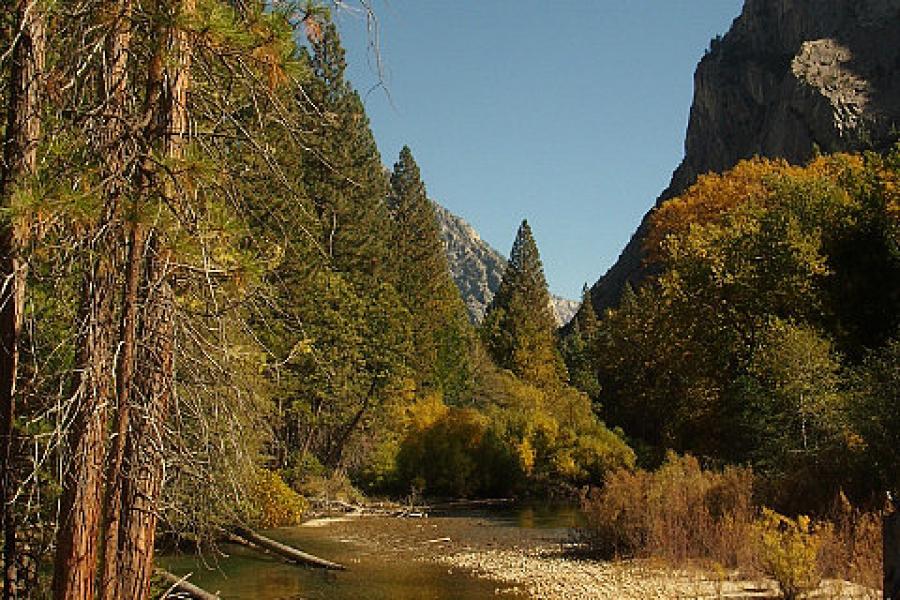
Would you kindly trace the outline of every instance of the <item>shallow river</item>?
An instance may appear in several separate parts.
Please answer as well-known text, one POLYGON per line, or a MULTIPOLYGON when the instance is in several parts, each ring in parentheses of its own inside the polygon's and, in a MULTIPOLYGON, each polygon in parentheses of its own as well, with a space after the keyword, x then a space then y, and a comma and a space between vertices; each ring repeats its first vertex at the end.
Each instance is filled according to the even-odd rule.
MULTIPOLYGON (((466 572, 433 563, 413 560, 418 545, 427 542, 402 536, 402 529, 421 535, 423 528, 434 528, 434 535, 451 534, 455 540, 475 540, 562 539, 569 528, 578 524, 578 512, 570 507, 543 507, 522 506, 514 507, 432 511, 429 519, 406 519, 365 517, 364 539, 354 535, 354 522, 316 527, 281 528, 266 534, 323 558, 347 564, 347 572, 329 572, 299 567, 239 546, 223 545, 224 557, 202 559, 193 555, 169 556, 160 559, 161 565, 179 576, 191 573, 190 581, 209 591, 219 592, 224 600, 319 600, 439 600, 493 598, 505 586, 475 577, 466 572), (368 544, 366 538, 378 539, 382 533, 387 540, 397 536, 399 546, 407 544, 406 550, 386 551, 385 544, 368 544)), ((503 598, 521 598, 525 596, 506 591, 503 598)), ((429 552, 436 551, 433 543, 427 546, 429 552)))

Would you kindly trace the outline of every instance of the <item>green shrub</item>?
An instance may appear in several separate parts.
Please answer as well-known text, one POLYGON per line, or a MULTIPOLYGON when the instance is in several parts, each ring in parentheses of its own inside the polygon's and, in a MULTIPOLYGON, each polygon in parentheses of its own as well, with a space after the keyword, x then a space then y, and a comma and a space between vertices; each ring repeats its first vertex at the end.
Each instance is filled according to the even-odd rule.
POLYGON ((248 491, 247 504, 248 519, 260 527, 269 528, 299 525, 306 506, 306 500, 287 485, 277 473, 264 469, 259 469, 256 474, 248 491))
POLYGON ((347 473, 339 470, 325 475, 307 477, 296 490, 305 497, 328 506, 331 502, 340 502, 350 504, 361 504, 365 502, 365 496, 353 483, 347 473))
POLYGON ((398 470, 401 479, 429 494, 461 497, 503 494, 509 492, 521 474, 512 449, 506 446, 489 427, 489 420, 475 409, 449 408, 431 422, 426 422, 423 427, 414 427, 402 444, 397 459, 398 470))
POLYGON ((525 489, 545 491, 601 482, 606 473, 614 469, 634 466, 635 456, 619 432, 611 431, 598 421, 587 396, 569 387, 542 389, 521 381, 508 373, 488 372, 489 385, 480 389, 478 401, 467 407, 447 406, 438 396, 427 396, 412 405, 402 419, 405 431, 396 456, 398 491, 408 492, 411 485, 430 495, 459 496, 499 496, 519 492, 525 489))
POLYGON ((607 473, 613 469, 634 467, 635 455, 620 432, 610 430, 597 419, 588 396, 568 386, 540 388, 517 379, 507 372, 493 372, 488 369, 483 375, 482 386, 479 390, 479 404, 490 420, 492 430, 517 457, 519 468, 525 475, 529 487, 542 490, 599 484, 607 473))
POLYGON ((294 489, 298 489, 308 480, 325 476, 327 470, 311 452, 305 452, 295 451, 290 454, 286 467, 280 470, 280 475, 287 484, 294 489))
POLYGON ((759 544, 759 559, 765 571, 777 581, 786 600, 793 600, 802 594, 817 588, 821 580, 821 573, 818 560, 819 552, 822 542, 822 535, 814 530, 809 518, 802 515, 793 520, 768 509, 764 509, 763 514, 755 526, 759 544))

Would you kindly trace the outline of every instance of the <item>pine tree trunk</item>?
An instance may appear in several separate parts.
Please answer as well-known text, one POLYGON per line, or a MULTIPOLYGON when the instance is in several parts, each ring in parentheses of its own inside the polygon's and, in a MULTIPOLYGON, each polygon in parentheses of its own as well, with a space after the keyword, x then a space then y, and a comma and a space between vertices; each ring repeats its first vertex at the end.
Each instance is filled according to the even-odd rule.
MULTIPOLYGON (((96 151, 104 160, 105 208, 97 226, 83 288, 77 359, 78 372, 72 423, 68 438, 68 460, 63 471, 61 507, 54 578, 54 594, 57 599, 93 599, 98 569, 98 559, 102 552, 101 525, 109 522, 109 508, 104 501, 104 467, 112 460, 106 456, 108 408, 120 395, 114 394, 111 375, 114 371, 116 332, 116 305, 119 259, 122 237, 121 217, 123 196, 129 185, 125 174, 128 168, 126 119, 127 115, 128 62, 131 37, 131 0, 120 0, 111 11, 98 10, 99 19, 112 21, 97 24, 109 29, 104 48, 104 71, 99 81, 98 95, 103 101, 102 121, 97 124, 96 151)), ((114 552, 110 561, 103 561, 116 564, 114 552)))
MULTIPOLYGON (((73 418, 68 437, 67 460, 64 466, 54 576, 54 597, 58 600, 93 599, 102 503, 103 475, 108 405, 111 399, 112 339, 115 326, 113 297, 116 279, 115 259, 116 241, 107 227, 105 231, 92 249, 93 259, 85 278, 77 363, 80 370, 73 398, 73 418)), ((102 222, 109 223, 108 215, 102 222)))
MULTIPOLYGON (((115 416, 109 452, 106 461, 106 490, 103 502, 101 529, 103 536, 100 552, 100 574, 98 596, 105 600, 115 600, 111 594, 119 561, 117 549, 121 509, 121 466, 129 419, 130 389, 134 367, 137 305, 144 243, 143 226, 134 221, 129 228, 129 246, 122 300, 116 367, 115 416)), ((126 103, 129 82, 128 59, 132 35, 131 28, 132 0, 120 0, 117 4, 111 31, 106 41, 105 56, 109 68, 104 74, 101 91, 105 96, 109 118, 104 124, 107 170, 113 183, 108 192, 111 201, 121 210, 122 190, 130 184, 143 185, 143 181, 125 181, 125 173, 129 158, 121 144, 125 138, 124 124, 128 113, 126 103)))
MULTIPOLYGON (((130 420, 131 424, 124 449, 118 553, 119 562, 113 598, 147 599, 152 574, 158 510, 164 475, 164 429, 174 391, 174 350, 175 346, 174 307, 175 303, 169 238, 163 229, 152 231, 145 279, 147 286, 136 361, 141 367, 135 372, 131 393, 134 399, 130 420)), ((160 98, 165 129, 165 156, 170 159, 182 159, 190 125, 187 107, 191 64, 188 33, 174 27, 169 33, 170 51, 164 62, 168 65, 164 80, 167 86, 160 98)), ((168 178, 164 192, 170 206, 179 206, 178 190, 168 178)), ((177 5, 180 15, 191 14, 195 6, 194 0, 182 0, 177 5)))
MULTIPOLYGON (((17 484, 15 469, 17 450, 15 431, 15 400, 19 355, 19 347, 26 287, 27 266, 21 255, 22 242, 13 222, 5 222, 0 231, 0 275, 2 282, 0 293, 0 501, 3 538, 3 600, 17 597, 16 513, 14 503, 17 484)), ((3 162, 0 166, 0 201, 8 208, 13 185, 22 177, 34 173, 37 161, 37 147, 41 132, 41 105, 40 90, 44 69, 46 33, 44 15, 39 7, 23 0, 16 2, 16 29, 13 34, 15 40, 8 84, 8 101, 5 133, 3 139, 3 162)))
POLYGON ((140 600, 147 597, 152 572, 159 497, 162 487, 165 443, 163 431, 173 391, 174 380, 174 292, 169 282, 170 270, 168 251, 161 250, 159 240, 153 239, 147 270, 148 288, 141 332, 142 342, 138 354, 138 362, 142 367, 135 373, 134 386, 135 405, 131 417, 131 427, 126 444, 122 496, 123 512, 121 516, 118 575, 114 597, 140 600))
POLYGON ((107 462, 107 486, 104 507, 102 566, 99 594, 100 600, 117 600, 116 585, 121 557, 118 550, 121 521, 123 481, 122 467, 130 419, 131 391, 135 364, 138 294, 145 245, 144 230, 142 224, 134 223, 131 231, 120 327, 120 347, 116 373, 116 395, 117 407, 111 447, 107 462))

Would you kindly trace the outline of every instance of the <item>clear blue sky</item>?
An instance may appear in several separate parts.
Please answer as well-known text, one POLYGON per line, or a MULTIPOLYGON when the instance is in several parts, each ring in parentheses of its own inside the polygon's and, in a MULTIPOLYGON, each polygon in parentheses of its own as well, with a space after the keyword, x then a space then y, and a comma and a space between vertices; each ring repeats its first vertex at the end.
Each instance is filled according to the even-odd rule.
POLYGON ((403 144, 411 146, 430 196, 471 223, 489 243, 507 255, 520 220, 527 217, 538 242, 551 292, 578 299, 583 282, 591 284, 614 262, 643 215, 664 188, 683 154, 683 142, 692 94, 693 70, 713 36, 724 33, 741 10, 741 0, 515 0, 373 0, 380 26, 380 51, 387 89, 367 92, 379 80, 362 18, 347 11, 336 15, 348 51, 349 77, 363 95, 384 162, 392 166, 403 144))

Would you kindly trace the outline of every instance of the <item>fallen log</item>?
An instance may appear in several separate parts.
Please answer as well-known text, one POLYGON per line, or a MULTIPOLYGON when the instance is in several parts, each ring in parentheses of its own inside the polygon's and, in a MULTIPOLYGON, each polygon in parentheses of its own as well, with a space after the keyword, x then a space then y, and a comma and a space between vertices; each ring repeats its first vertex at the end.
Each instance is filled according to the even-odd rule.
MULTIPOLYGON (((170 591, 174 589, 184 593, 188 594, 197 600, 221 600, 220 596, 210 593, 195 585, 187 581, 185 577, 179 577, 169 572, 162 569, 156 569, 156 573, 172 585, 170 591)), ((164 597, 168 597, 168 592, 164 597)))
POLYGON ((249 529, 238 527, 233 530, 234 535, 253 545, 260 547, 293 562, 304 565, 333 570, 346 570, 344 565, 323 559, 299 550, 261 535, 249 529))

